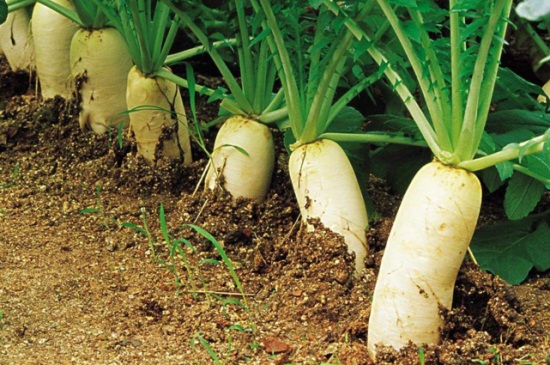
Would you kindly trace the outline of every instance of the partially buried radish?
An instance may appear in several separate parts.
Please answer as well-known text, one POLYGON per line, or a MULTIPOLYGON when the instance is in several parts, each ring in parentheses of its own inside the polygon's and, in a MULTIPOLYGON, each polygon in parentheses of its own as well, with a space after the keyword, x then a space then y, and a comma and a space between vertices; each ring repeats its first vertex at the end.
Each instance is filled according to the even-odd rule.
POLYGON ((368 348, 372 358, 376 358, 376 345, 380 344, 389 345, 397 349, 403 348, 410 340, 417 345, 438 343, 444 323, 442 310, 451 309, 454 286, 458 272, 471 240, 476 226, 480 210, 482 193, 480 182, 476 175, 463 169, 446 165, 435 161, 426 165, 416 174, 403 199, 393 225, 384 254, 378 276, 370 315, 368 337, 368 348))
POLYGON ((126 98, 128 108, 130 112, 130 127, 134 134, 138 151, 151 165, 156 163, 157 157, 164 156, 170 159, 180 159, 185 166, 192 162, 188 126, 184 107, 178 86, 173 82, 157 76, 149 76, 142 73, 135 65, 128 74, 128 84, 126 98))
MULTIPOLYGON (((70 96, 70 89, 69 85, 70 75, 70 48, 72 37, 79 28, 77 24, 60 14, 46 6, 37 2, 33 9, 31 26, 33 35, 36 67, 37 76, 39 81, 41 94, 44 99, 52 98, 57 95, 67 98, 70 96)), ((72 2, 68 0, 54 0, 54 2, 66 8, 74 10, 72 2)))
POLYGON ((0 25, 0 46, 9 64, 12 71, 30 71, 34 66, 33 58, 34 52, 31 30, 30 29, 30 16, 26 8, 20 8, 9 13, 5 22, 0 25))
POLYGON ((244 116, 233 116, 224 123, 218 132, 207 172, 205 187, 214 190, 220 185, 236 198, 241 197, 263 201, 271 184, 271 178, 274 167, 274 144, 271 131, 266 125, 244 116))
POLYGON ((327 228, 343 236, 349 251, 355 253, 355 268, 358 275, 365 267, 364 262, 368 248, 365 231, 368 225, 368 217, 360 187, 354 171, 348 158, 342 148, 335 142, 329 140, 321 139, 314 142, 301 145, 292 152, 289 162, 289 172, 302 216, 302 220, 307 224, 309 230, 314 230, 312 219, 318 219, 327 228))
POLYGON ((70 54, 71 73, 81 105, 81 110, 79 114, 79 123, 81 128, 90 128, 98 134, 103 134, 110 128, 127 127, 129 120, 128 115, 123 113, 127 110, 126 101, 126 92, 128 72, 132 66, 132 61, 125 42, 119 32, 113 28, 105 28, 101 29, 81 29, 76 32, 72 40, 70 54))

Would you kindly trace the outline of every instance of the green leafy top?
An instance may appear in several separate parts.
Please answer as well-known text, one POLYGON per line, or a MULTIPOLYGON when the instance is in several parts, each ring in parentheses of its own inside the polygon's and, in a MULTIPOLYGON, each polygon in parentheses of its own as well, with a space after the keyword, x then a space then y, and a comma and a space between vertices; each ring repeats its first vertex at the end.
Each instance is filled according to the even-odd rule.
POLYGON ((232 114, 246 115, 265 123, 271 123, 286 117, 286 109, 282 106, 283 96, 282 92, 273 95, 276 78, 276 72, 265 36, 262 32, 260 19, 251 11, 249 2, 245 0, 235 0, 227 3, 229 12, 233 15, 224 14, 224 18, 234 20, 226 25, 230 28, 226 33, 235 34, 236 42, 229 47, 236 51, 240 78, 235 75, 227 61, 215 45, 215 41, 228 43, 227 36, 218 32, 211 32, 212 23, 216 24, 215 10, 208 8, 201 2, 182 0, 161 0, 175 12, 185 27, 192 32, 211 57, 225 81, 230 93, 223 98, 221 106, 232 114))
MULTIPOLYGON (((439 8, 434 1, 396 0, 376 0, 399 41, 406 61, 410 64, 418 84, 424 106, 415 97, 414 89, 409 88, 394 61, 398 54, 385 52, 384 48, 373 42, 373 29, 366 24, 359 24, 349 16, 346 25, 358 39, 365 39, 372 44, 367 50, 377 63, 386 66, 384 72, 388 80, 405 104, 431 150, 440 161, 474 171, 529 154, 549 151, 548 141, 550 134, 535 137, 527 141, 483 157, 476 158, 483 137, 495 87, 508 19, 513 0, 451 0, 447 10, 439 8)), ((323 4, 337 15, 346 11, 334 1, 323 0, 323 4)))
MULTIPOLYGON (((253 0, 253 4, 257 13, 265 15, 264 28, 270 32, 268 37, 284 92, 289 114, 290 127, 297 142, 294 146, 312 142, 319 138, 342 109, 360 92, 377 80, 380 75, 375 73, 368 77, 363 77, 358 80, 341 96, 337 98, 337 88, 341 84, 343 76, 353 69, 354 62, 362 62, 360 57, 367 47, 360 42, 356 42, 354 36, 345 26, 345 18, 333 15, 323 7, 317 8, 319 1, 289 1, 272 4, 267 0, 253 0)), ((359 3, 347 6, 349 12, 353 14, 357 22, 363 21, 371 11, 372 6, 359 3)))
POLYGON ((5 0, 0 0, 0 24, 4 23, 6 21, 8 13, 8 6, 5 0))

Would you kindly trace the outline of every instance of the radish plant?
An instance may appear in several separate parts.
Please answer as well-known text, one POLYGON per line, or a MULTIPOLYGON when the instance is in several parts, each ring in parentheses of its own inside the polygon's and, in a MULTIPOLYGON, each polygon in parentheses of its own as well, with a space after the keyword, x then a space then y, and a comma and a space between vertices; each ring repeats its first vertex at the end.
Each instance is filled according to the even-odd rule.
MULTIPOLYGON (((58 94, 67 100, 71 94, 70 81, 70 47, 73 36, 78 29, 78 24, 66 17, 58 13, 46 6, 38 2, 33 9, 31 26, 34 43, 34 52, 37 76, 39 81, 41 94, 44 99, 52 98, 58 94)), ((73 11, 74 7, 70 0, 52 0, 53 2, 73 11)))
MULTIPOLYGON (((434 160, 420 169, 408 188, 394 222, 383 257, 373 298, 369 323, 368 346, 371 357, 376 358, 376 345, 385 345, 400 349, 410 341, 418 345, 438 342, 444 322, 441 310, 451 309, 454 283, 463 259, 467 251, 478 220, 482 195, 481 184, 474 172, 493 166, 506 168, 508 161, 517 160, 518 164, 528 155, 535 154, 548 165, 550 132, 540 135, 491 153, 485 153, 482 147, 486 139, 485 129, 497 78, 497 73, 512 4, 512 0, 499 0, 472 2, 450 1, 448 10, 440 9, 435 2, 410 3, 376 0, 399 42, 416 78, 422 99, 418 102, 413 90, 409 89, 395 61, 400 54, 387 52, 375 43, 369 44, 368 52, 384 69, 387 81, 403 101, 434 156, 434 160)), ((347 26, 359 40, 372 42, 372 30, 348 17, 347 26)), ((326 0, 322 2, 335 13, 345 12, 337 3, 326 0)))
POLYGON ((230 95, 223 98, 220 108, 231 116, 224 122, 217 135, 206 175, 205 187, 212 190, 222 187, 235 198, 242 197, 262 201, 269 190, 274 166, 274 143, 269 125, 278 122, 286 117, 286 110, 282 104, 283 92, 274 93, 274 85, 276 81, 276 73, 267 42, 258 36, 261 32, 261 24, 256 17, 251 17, 245 13, 251 9, 248 1, 238 0, 228 2, 228 11, 232 13, 234 21, 229 24, 236 35, 235 47, 239 68, 239 78, 234 73, 217 48, 213 46, 202 17, 205 6, 194 2, 180 2, 178 6, 175 1, 163 0, 178 15, 186 29, 191 31, 208 52, 228 87, 230 95))
MULTIPOLYGON (((288 4, 272 4, 266 0, 253 1, 256 11, 265 15, 264 27, 270 31, 268 37, 287 104, 290 130, 295 140, 290 146, 289 172, 302 217, 309 230, 315 230, 316 219, 327 228, 343 236, 349 251, 355 253, 355 267, 357 274, 362 271, 368 247, 365 234, 368 223, 366 206, 353 168, 344 150, 332 138, 344 142, 357 138, 364 141, 366 136, 350 136, 342 134, 325 134, 331 124, 353 98, 379 78, 376 72, 371 77, 365 77, 337 98, 336 93, 344 75, 351 69, 353 60, 360 54, 353 34, 343 26, 345 18, 334 16, 325 8, 312 9, 307 1, 288 4)), ((364 21, 373 6, 359 6, 355 4, 348 7, 353 11, 356 21, 364 21)))
POLYGON ((129 122, 128 115, 121 113, 126 110, 126 93, 127 75, 133 63, 124 39, 118 30, 110 26, 107 16, 103 12, 94 2, 87 0, 73 0, 74 11, 51 0, 38 0, 38 2, 58 12, 79 25, 79 29, 75 33, 71 40, 69 58, 72 82, 82 108, 79 113, 79 124, 82 129, 89 128, 99 134, 103 134, 110 128, 126 127, 129 122))
POLYGON ((135 65, 128 72, 126 99, 130 120, 130 129, 134 134, 139 154, 149 163, 155 164, 159 156, 180 160, 186 165, 192 162, 190 139, 186 115, 179 88, 172 80, 175 76, 164 65, 180 24, 165 4, 159 2, 154 5, 148 0, 130 1, 117 0, 114 6, 108 6, 101 0, 92 0, 109 18, 111 24, 122 34, 135 65))
POLYGON ((12 71, 31 71, 34 66, 34 45, 30 27, 30 5, 34 4, 34 1, 23 1, 13 1, 5 2, 4 8, 6 12, 5 21, 0 23, 0 48, 4 54, 9 64, 12 71))

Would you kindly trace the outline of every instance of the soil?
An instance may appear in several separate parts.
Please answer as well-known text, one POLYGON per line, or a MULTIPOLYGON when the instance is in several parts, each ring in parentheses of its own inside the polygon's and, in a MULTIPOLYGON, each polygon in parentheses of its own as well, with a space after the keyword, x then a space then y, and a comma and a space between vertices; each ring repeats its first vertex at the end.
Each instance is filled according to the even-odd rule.
MULTIPOLYGON (((41 101, 35 95, 35 80, 28 75, 9 72, 4 59, 0 61, 0 364, 333 364, 371 364, 366 348, 370 302, 382 253, 400 198, 380 180, 372 177, 368 189, 379 215, 367 232, 371 247, 366 270, 356 279, 353 274, 353 258, 347 253, 342 238, 320 227, 314 234, 303 230, 287 173, 287 156, 279 139, 273 188, 262 204, 241 200, 235 201, 222 192, 195 191, 208 160, 200 148, 194 146, 194 163, 186 168, 162 159, 154 169, 137 156, 134 143, 126 135, 121 148, 115 135, 100 136, 78 128, 76 105, 60 98, 41 101), (230 268, 210 240, 196 232, 189 224, 199 226, 216 238, 230 259, 230 268), (164 234, 173 242, 181 238, 182 251, 169 250, 164 234), (163 211, 167 229, 163 229, 160 218, 163 211)), ((380 349, 379 364, 550 364, 550 273, 532 273, 524 284, 511 286, 489 273, 480 270, 467 258, 456 283, 453 309, 445 314, 447 321, 440 344, 422 346, 423 356, 412 344, 398 353, 389 349, 380 349)), ((487 201, 483 212, 485 220, 502 216, 500 201, 487 201)), ((201 103, 198 118, 210 120, 217 106, 201 103)), ((205 134, 207 148, 212 145, 215 129, 205 134)))

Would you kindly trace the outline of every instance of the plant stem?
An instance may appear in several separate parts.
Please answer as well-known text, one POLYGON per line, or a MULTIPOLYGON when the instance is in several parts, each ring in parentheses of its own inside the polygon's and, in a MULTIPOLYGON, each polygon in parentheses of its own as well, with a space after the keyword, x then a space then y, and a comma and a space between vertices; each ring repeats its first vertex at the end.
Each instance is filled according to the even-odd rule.
POLYGON ((465 47, 465 43, 461 39, 461 25, 464 21, 463 17, 459 15, 459 11, 453 11, 453 8, 456 6, 457 0, 450 0, 449 4, 450 20, 450 36, 451 58, 451 101, 452 115, 451 119, 452 123, 452 133, 451 137, 453 146, 457 146, 463 119, 463 95, 464 81, 460 74, 460 57, 465 47))
POLYGON ((428 108, 435 131, 438 138, 439 147, 444 151, 452 152, 452 146, 448 132, 445 126, 445 116, 443 113, 442 104, 444 101, 438 97, 430 80, 426 78, 424 70, 423 62, 418 55, 408 36, 403 28, 403 24, 398 18, 393 9, 387 0, 377 0, 380 7, 386 16, 398 38, 412 67, 428 108))
POLYGON ((461 162, 456 166, 473 172, 493 166, 499 163, 509 161, 517 158, 521 156, 525 156, 542 152, 545 143, 548 143, 549 137, 545 135, 541 135, 521 143, 512 148, 508 148, 492 154, 478 158, 461 162))
POLYGON ((319 139, 326 139, 338 142, 346 142, 369 143, 381 143, 383 144, 388 143, 405 145, 423 147, 427 147, 426 141, 400 136, 396 136, 387 134, 365 133, 324 133, 319 136, 319 139))
MULTIPOLYGON (((415 121, 427 144, 433 153, 439 157, 443 154, 439 146, 438 137, 423 111, 399 74, 394 69, 386 57, 375 45, 371 43, 371 38, 365 32, 353 19, 347 17, 345 24, 355 36, 359 40, 364 39, 371 44, 367 50, 375 62, 381 67, 381 71, 385 74, 390 84, 400 96, 412 117, 415 121)), ((339 5, 332 1, 328 0, 323 0, 323 4, 329 8, 333 13, 338 14, 345 11, 339 5)))
MULTIPOLYGON (((172 54, 168 55, 165 61, 165 65, 172 65, 180 62, 190 58, 197 55, 203 54, 208 52, 207 47, 203 45, 199 45, 189 49, 172 54)), ((209 46, 213 48, 230 47, 236 45, 237 41, 236 38, 228 39, 214 42, 209 46)))
POLYGON ((170 0, 162 0, 162 2, 169 6, 178 16, 186 27, 189 28, 204 46, 208 45, 208 51, 213 61, 222 75, 231 93, 245 114, 251 114, 253 110, 243 90, 233 75, 222 57, 218 52, 216 48, 210 46, 210 42, 207 35, 198 27, 188 14, 177 6, 170 0))
POLYGON ((550 179, 543 176, 534 172, 528 168, 524 166, 518 164, 514 164, 513 166, 514 170, 518 171, 534 179, 539 181, 545 185, 546 189, 550 189, 550 179))
POLYGON ((485 126, 496 79, 503 43, 503 37, 506 30, 506 26, 508 17, 511 7, 512 0, 496 0, 497 4, 492 10, 481 40, 471 79, 468 95, 464 112, 464 118, 459 139, 454 152, 460 161, 471 160, 477 151, 485 126), (495 36, 499 37, 496 42, 498 42, 491 53, 492 58, 488 61, 489 52, 495 36), (499 34, 495 35, 495 30, 499 22, 501 22, 501 28, 499 34))
MULTIPOLYGON (((169 71, 165 69, 161 68, 155 72, 155 75, 171 81, 182 87, 189 88, 189 84, 187 80, 176 75, 169 71)), ((210 96, 215 94, 216 90, 210 88, 202 85, 194 84, 194 90, 200 94, 202 94, 210 96)))
POLYGON ((275 16, 269 0, 259 0, 266 17, 267 23, 271 31, 278 53, 276 58, 280 60, 281 66, 283 71, 280 75, 282 86, 285 89, 289 118, 292 130, 297 140, 301 135, 303 130, 302 119, 301 100, 291 61, 285 46, 285 44, 275 16))

